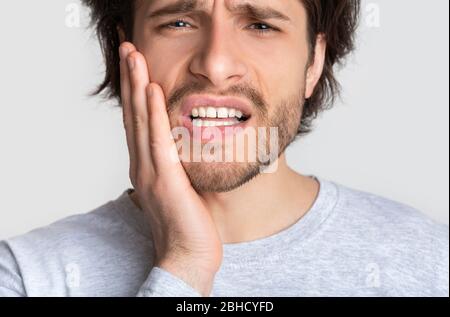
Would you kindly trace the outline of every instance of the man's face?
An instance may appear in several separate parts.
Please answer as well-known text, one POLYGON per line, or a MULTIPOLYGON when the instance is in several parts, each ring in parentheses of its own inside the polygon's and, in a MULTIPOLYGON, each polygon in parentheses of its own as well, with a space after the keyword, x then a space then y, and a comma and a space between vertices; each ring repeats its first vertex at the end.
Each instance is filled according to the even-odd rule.
MULTIPOLYGON (((204 125, 232 124, 247 129, 261 127, 278 127, 278 150, 280 155, 296 136, 307 89, 306 76, 309 54, 306 12, 300 0, 227 0, 181 1, 186 12, 154 15, 163 8, 171 7, 180 1, 175 0, 158 0, 148 1, 138 0, 136 5, 133 41, 137 48, 145 57, 148 64, 151 80, 161 85, 165 93, 172 128, 184 126, 190 129, 192 139, 194 129, 204 130, 204 125), (197 96, 227 97, 238 98, 245 105, 232 110, 234 106, 221 107, 220 103, 215 105, 218 113, 220 108, 228 108, 228 118, 209 119, 202 109, 208 110, 206 104, 188 105, 187 100, 197 96), (273 12, 277 11, 282 15, 258 16, 259 10, 253 11, 243 4, 273 12), (243 113, 243 117, 238 119, 239 111, 243 113)), ((195 189, 201 192, 223 192, 235 189, 259 174, 261 162, 216 162, 212 163, 183 161, 183 165, 195 189)))

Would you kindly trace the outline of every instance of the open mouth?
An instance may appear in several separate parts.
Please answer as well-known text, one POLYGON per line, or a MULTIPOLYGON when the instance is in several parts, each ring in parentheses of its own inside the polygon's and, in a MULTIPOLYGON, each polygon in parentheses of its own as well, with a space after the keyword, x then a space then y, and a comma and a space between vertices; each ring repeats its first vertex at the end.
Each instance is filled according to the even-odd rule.
POLYGON ((190 118, 194 127, 231 127, 239 125, 249 120, 251 116, 242 112, 242 111, 234 108, 226 107, 194 107, 191 113, 190 118))

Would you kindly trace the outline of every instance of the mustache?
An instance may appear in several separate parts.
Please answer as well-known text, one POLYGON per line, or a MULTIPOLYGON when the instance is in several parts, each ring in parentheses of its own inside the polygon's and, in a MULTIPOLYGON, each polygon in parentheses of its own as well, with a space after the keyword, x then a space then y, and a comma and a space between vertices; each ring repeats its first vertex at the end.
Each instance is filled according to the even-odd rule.
POLYGON ((240 98, 245 97, 254 105, 256 111, 262 116, 266 116, 269 108, 262 95, 254 88, 248 84, 241 84, 232 86, 226 90, 218 92, 210 88, 205 84, 197 82, 191 82, 180 87, 174 90, 170 95, 167 102, 168 112, 170 114, 174 112, 180 102, 186 97, 193 94, 209 94, 217 96, 240 97, 240 98))

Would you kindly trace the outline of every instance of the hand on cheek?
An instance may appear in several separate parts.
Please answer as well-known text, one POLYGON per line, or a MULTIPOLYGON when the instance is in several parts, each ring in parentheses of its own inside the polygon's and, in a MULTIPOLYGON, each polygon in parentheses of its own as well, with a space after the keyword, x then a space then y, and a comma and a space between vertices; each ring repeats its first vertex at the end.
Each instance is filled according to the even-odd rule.
POLYGON ((125 42, 120 46, 121 95, 130 161, 130 178, 136 192, 141 208, 147 213, 151 226, 155 249, 155 264, 179 277, 205 295, 209 294, 215 274, 219 270, 222 259, 222 244, 214 223, 200 196, 194 190, 180 162, 170 158, 170 153, 175 147, 171 131, 163 89, 155 83, 150 83, 150 76, 146 60, 131 43, 125 42))

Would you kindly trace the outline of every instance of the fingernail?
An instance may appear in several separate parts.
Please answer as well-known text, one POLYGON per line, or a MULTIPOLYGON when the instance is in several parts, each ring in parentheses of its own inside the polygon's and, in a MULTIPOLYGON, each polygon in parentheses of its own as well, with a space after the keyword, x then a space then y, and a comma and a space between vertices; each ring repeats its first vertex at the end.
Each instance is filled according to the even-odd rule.
POLYGON ((128 53, 129 51, 127 47, 122 45, 121 47, 120 45, 119 51, 119 55, 121 60, 125 59, 128 55, 128 53))
POLYGON ((128 57, 127 60, 129 69, 132 70, 134 69, 135 65, 135 59, 131 57, 128 57))

